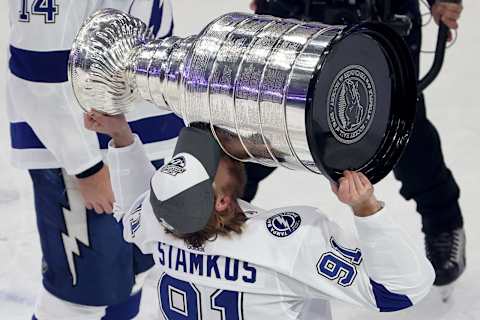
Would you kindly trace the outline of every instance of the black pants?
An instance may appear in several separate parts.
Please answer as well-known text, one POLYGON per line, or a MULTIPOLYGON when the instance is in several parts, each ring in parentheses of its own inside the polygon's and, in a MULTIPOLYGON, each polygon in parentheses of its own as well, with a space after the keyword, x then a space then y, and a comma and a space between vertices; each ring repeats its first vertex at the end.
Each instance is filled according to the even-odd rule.
MULTIPOLYGON (((422 215, 423 232, 433 234, 454 229, 463 226, 463 220, 458 201, 460 194, 459 188, 451 172, 446 166, 442 152, 440 138, 436 129, 427 117, 425 102, 422 94, 417 101, 417 108, 414 128, 409 142, 402 157, 394 170, 395 177, 402 182, 400 193, 406 200, 415 199, 417 206, 417 211, 422 215)), ((412 30, 411 34, 406 39, 410 49, 418 75, 421 43, 421 28, 418 22, 412 30)))
MULTIPOLYGON (((440 138, 436 129, 427 117, 424 99, 422 94, 417 101, 417 113, 414 128, 408 145, 402 157, 394 170, 395 177, 402 182, 400 193, 407 200, 412 199, 416 201, 418 211, 422 217, 423 229, 424 233, 435 234, 463 226, 463 220, 458 201, 460 192, 452 174, 445 164, 441 148, 440 138)), ((248 201, 252 200, 257 190, 259 182, 270 174, 274 169, 248 163, 246 167, 247 171, 247 184, 244 199, 248 201)), ((409 36, 406 40, 410 48, 418 74, 419 64, 419 53, 421 46, 421 27, 418 21, 409 36)))
POLYGON ((417 116, 411 138, 400 161, 394 169, 395 177, 403 183, 399 193, 407 200, 414 199, 417 205, 417 211, 422 215, 423 232, 433 234, 463 226, 463 221, 458 201, 460 191, 450 170, 446 167, 441 148, 440 138, 437 131, 431 122, 427 119, 424 100, 422 95, 417 104, 417 116))

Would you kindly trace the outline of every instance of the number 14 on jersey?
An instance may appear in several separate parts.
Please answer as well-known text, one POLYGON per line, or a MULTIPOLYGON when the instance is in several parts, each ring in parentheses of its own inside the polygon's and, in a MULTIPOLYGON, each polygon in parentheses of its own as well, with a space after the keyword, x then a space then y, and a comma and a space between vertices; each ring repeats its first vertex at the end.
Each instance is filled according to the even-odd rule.
POLYGON ((48 24, 55 23, 55 19, 59 12, 59 7, 56 3, 56 0, 20 0, 19 21, 24 22, 31 22, 31 15, 38 15, 44 17, 44 22, 48 24))

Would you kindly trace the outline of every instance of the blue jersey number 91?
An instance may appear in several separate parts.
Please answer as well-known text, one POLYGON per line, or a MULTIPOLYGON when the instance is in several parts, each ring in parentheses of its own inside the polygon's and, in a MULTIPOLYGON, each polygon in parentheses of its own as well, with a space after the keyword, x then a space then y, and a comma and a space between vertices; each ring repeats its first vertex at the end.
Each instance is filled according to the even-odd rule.
MULTIPOLYGON (((191 283, 177 279, 166 274, 164 274, 160 280, 158 286, 160 303, 161 309, 166 319, 173 320, 202 320, 206 319, 202 314, 201 309, 203 297, 199 290, 191 283)), ((217 290, 210 295, 208 305, 211 310, 218 311, 218 319, 225 320, 242 320, 242 293, 234 291, 222 290, 217 290)))
POLYGON ((338 244, 332 236, 330 239, 330 243, 334 251, 324 253, 321 257, 317 265, 317 270, 319 274, 331 280, 336 280, 339 285, 346 287, 351 285, 354 281, 357 274, 357 270, 356 266, 360 265, 362 261, 362 252, 358 249, 349 249, 338 244))

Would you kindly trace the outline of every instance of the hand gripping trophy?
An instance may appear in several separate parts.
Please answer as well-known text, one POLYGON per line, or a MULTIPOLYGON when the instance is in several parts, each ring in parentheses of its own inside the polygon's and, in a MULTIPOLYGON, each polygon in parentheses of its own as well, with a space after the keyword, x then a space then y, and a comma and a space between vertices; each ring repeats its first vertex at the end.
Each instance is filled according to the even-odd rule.
POLYGON ((185 38, 171 37, 153 41, 147 26, 139 20, 117 10, 105 9, 97 12, 86 21, 79 32, 70 55, 69 74, 76 98, 85 111, 95 109, 110 115, 128 112, 137 99, 143 99, 174 112, 188 124, 199 122, 207 124, 225 152, 236 159, 292 169, 302 169, 321 174, 332 180, 337 180, 345 169, 361 171, 374 183, 386 176, 396 163, 408 141, 415 113, 416 86, 415 75, 408 51, 400 36, 386 26, 368 23, 354 26, 335 26, 241 13, 226 14, 212 22, 198 35, 185 38))

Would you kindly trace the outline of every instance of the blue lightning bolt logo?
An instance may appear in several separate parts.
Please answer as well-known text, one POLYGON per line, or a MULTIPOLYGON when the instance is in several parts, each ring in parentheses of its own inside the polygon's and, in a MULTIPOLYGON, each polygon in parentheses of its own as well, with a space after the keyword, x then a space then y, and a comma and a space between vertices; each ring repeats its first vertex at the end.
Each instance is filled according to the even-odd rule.
POLYGON ((277 218, 276 216, 276 221, 277 225, 279 225, 284 228, 279 228, 279 226, 276 227, 284 231, 289 230, 291 230, 291 228, 290 224, 286 219, 284 216, 278 216, 277 218))
POLYGON ((67 259, 70 272, 72 276, 72 283, 74 287, 77 283, 77 274, 75 264, 75 259, 74 254, 80 256, 78 241, 86 246, 90 246, 89 241, 87 219, 87 212, 82 198, 78 191, 74 188, 72 179, 65 174, 65 182, 68 200, 69 202, 69 208, 62 208, 66 229, 66 233, 61 232, 65 254, 67 259))

